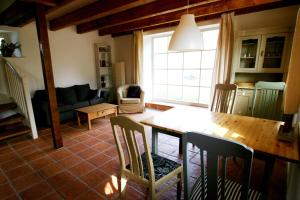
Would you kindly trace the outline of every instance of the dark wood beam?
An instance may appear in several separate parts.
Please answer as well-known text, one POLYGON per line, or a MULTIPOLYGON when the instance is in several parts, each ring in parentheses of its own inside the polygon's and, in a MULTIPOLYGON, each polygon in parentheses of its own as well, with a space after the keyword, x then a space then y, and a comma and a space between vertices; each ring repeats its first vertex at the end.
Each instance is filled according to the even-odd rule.
POLYGON ((106 28, 112 26, 114 26, 130 22, 160 15, 174 12, 180 10, 183 12, 187 12, 187 8, 191 9, 192 7, 197 6, 201 6, 215 2, 220 2, 225 0, 191 0, 188 5, 186 0, 160 0, 145 5, 136 7, 128 10, 111 15, 98 19, 89 22, 83 23, 77 26, 77 33, 83 33, 102 28, 106 28))
POLYGON ((50 7, 55 6, 57 5, 57 1, 55 0, 20 0, 20 1, 32 3, 36 3, 47 6, 52 6, 50 7))
MULTIPOLYGON (((221 14, 228 12, 235 12, 235 14, 242 14, 259 11, 263 10, 270 9, 292 5, 299 3, 295 0, 228 0, 225 2, 223 1, 201 6, 194 7, 189 9, 189 13, 193 13, 196 17, 196 21, 201 21, 215 18, 219 18, 221 14)), ((106 28, 100 28, 98 32, 100 36, 109 34, 118 35, 132 31, 140 29, 149 30, 153 29, 169 27, 177 25, 181 16, 187 12, 181 10, 170 13, 131 22, 119 25, 106 28)))
POLYGON ((119 12, 130 9, 137 6, 143 5, 151 2, 155 0, 102 0, 88 5, 72 12, 50 21, 50 30, 54 30, 52 31, 58 30, 71 25, 76 25, 80 23, 87 22, 87 21, 113 14, 119 12))
POLYGON ((63 146, 63 142, 60 130, 60 123, 57 105, 56 93, 53 74, 50 49, 47 26, 45 6, 37 3, 36 8, 36 24, 38 36, 40 52, 45 87, 48 93, 49 104, 51 121, 51 127, 53 142, 55 148, 59 148, 63 146))

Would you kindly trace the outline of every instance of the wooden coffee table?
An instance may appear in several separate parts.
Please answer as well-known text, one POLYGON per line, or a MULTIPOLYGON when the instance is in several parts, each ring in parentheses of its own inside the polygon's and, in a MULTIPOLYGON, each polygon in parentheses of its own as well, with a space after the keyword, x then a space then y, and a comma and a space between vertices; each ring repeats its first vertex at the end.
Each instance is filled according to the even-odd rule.
POLYGON ((107 103, 103 103, 101 104, 100 104, 84 107, 78 109, 74 109, 77 111, 77 116, 78 126, 81 126, 81 124, 80 120, 82 117, 87 119, 88 123, 88 128, 90 131, 91 127, 91 120, 106 116, 112 114, 114 114, 114 116, 117 116, 117 105, 107 103))

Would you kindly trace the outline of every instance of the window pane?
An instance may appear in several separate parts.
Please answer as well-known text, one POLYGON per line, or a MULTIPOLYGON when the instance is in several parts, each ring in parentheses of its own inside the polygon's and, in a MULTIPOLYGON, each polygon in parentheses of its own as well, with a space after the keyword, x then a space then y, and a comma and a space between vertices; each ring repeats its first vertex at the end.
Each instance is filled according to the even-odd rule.
POLYGON ((169 53, 168 56, 168 68, 180 68, 180 69, 182 68, 183 58, 183 54, 181 53, 169 53))
POLYGON ((218 29, 216 30, 205 31, 203 32, 204 48, 205 50, 210 49, 216 49, 217 45, 218 35, 219 31, 218 29))
POLYGON ((199 87, 183 87, 183 101, 192 102, 197 103, 198 102, 199 92, 199 87))
POLYGON ((210 88, 208 88, 200 87, 200 92, 199 103, 204 104, 209 104, 210 94, 210 88))
POLYGON ((185 52, 184 55, 184 68, 200 68, 201 54, 201 52, 199 51, 195 52, 185 52))
POLYGON ((167 54, 156 54, 158 55, 154 55, 154 68, 167 68, 167 54))
POLYGON ((211 51, 203 51, 202 54, 201 68, 208 68, 212 69, 214 67, 215 57, 215 52, 217 51, 213 50, 211 51))
POLYGON ((158 38, 154 38, 154 53, 167 53, 168 47, 168 37, 162 37, 158 38))
POLYGON ((154 85, 154 87, 153 94, 154 98, 161 99, 167 99, 167 85, 154 85))
POLYGON ((211 87, 212 77, 212 70, 201 70, 201 74, 200 85, 202 86, 211 87))
POLYGON ((167 84, 167 70, 154 70, 154 83, 157 84, 167 84))
POLYGON ((183 75, 183 85, 192 86, 199 86, 200 70, 184 70, 183 75))
POLYGON ((182 86, 170 86, 169 84, 168 89, 168 99, 173 100, 181 100, 182 98, 182 86))
POLYGON ((182 85, 182 70, 168 70, 168 84, 175 85, 182 85))

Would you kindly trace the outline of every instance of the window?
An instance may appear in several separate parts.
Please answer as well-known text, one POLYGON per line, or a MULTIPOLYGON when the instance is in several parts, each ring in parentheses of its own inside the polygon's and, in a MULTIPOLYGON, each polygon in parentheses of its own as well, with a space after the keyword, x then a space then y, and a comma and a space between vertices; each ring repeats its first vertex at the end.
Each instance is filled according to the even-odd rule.
POLYGON ((212 75, 214 64, 218 35, 218 29, 211 29, 209 30, 203 30, 204 50, 198 51, 168 52, 168 47, 171 36, 171 34, 160 35, 151 37, 152 55, 152 99, 154 100, 171 101, 207 105, 209 102, 211 90, 212 75))

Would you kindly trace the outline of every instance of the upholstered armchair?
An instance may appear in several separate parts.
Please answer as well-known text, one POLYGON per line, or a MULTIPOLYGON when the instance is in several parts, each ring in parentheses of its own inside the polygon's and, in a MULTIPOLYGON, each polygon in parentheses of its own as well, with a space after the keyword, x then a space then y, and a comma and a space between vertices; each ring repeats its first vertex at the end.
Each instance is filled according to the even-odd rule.
POLYGON ((144 112, 145 105, 144 102, 144 92, 140 86, 133 84, 127 84, 129 85, 124 85, 119 87, 117 90, 117 97, 119 108, 119 113, 140 113, 144 112), (129 89, 131 94, 128 93, 129 89))

